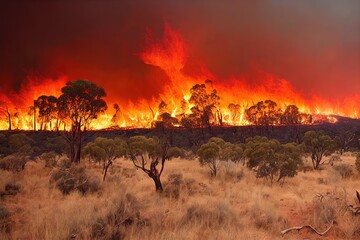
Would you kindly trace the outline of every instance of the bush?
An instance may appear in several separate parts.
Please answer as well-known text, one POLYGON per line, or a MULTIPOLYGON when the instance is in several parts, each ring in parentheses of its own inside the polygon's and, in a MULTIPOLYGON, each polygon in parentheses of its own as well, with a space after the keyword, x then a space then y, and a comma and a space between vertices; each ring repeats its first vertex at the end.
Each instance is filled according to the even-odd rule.
POLYGON ((0 233, 3 232, 9 232, 10 230, 10 221, 8 219, 10 215, 9 211, 0 203, 0 233))
POLYGON ((19 154, 12 154, 0 159, 0 169, 2 169, 15 172, 18 171, 20 171, 24 169, 25 165, 29 160, 30 159, 26 156, 23 156, 19 154))
POLYGON ((340 165, 335 165, 334 168, 341 176, 343 178, 348 178, 352 176, 353 175, 353 171, 350 165, 346 164, 338 164, 340 165))
POLYGON ((178 199, 180 196, 181 187, 184 183, 182 174, 181 173, 179 174, 172 174, 168 176, 167 183, 165 188, 163 192, 163 195, 167 197, 178 199))
POLYGON ((360 153, 356 153, 356 157, 355 164, 356 168, 360 173, 360 153))
POLYGON ((228 203, 224 202, 219 202, 213 206, 196 204, 198 203, 190 205, 182 219, 181 224, 183 225, 190 224, 199 224, 202 226, 211 228, 216 229, 228 226, 233 223, 237 221, 236 215, 231 207, 228 203))
POLYGON ((174 158, 185 158, 186 154, 186 153, 183 149, 176 147, 173 147, 169 148, 169 149, 167 153, 167 157, 168 155, 169 159, 174 158))
POLYGON ((51 168, 56 167, 57 163, 56 159, 57 155, 55 152, 46 152, 48 153, 44 153, 39 156, 39 158, 44 161, 45 161, 45 167, 49 167, 51 168))
POLYGON ((71 166, 68 168, 64 167, 60 168, 53 172, 49 182, 55 182, 58 189, 64 194, 68 194, 73 191, 78 191, 83 194, 90 192, 94 192, 98 190, 100 182, 98 179, 91 178, 91 179, 87 176, 85 167, 81 166, 71 166))
POLYGON ((20 192, 21 188, 20 185, 19 185, 15 183, 7 183, 5 186, 5 192, 2 194, 7 195, 15 195, 20 192))
POLYGON ((7 209, 2 205, 0 205, 0 221, 6 219, 10 215, 7 209))

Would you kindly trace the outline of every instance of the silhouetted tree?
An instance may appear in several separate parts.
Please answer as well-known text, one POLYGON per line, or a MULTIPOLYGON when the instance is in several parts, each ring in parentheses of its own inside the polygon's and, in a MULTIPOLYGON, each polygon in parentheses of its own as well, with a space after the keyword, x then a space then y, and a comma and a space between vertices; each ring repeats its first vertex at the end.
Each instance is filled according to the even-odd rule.
POLYGON ((228 106, 229 111, 230 109, 230 115, 231 113, 230 117, 231 123, 234 124, 235 122, 240 120, 240 114, 241 116, 240 109, 241 111, 240 106, 241 105, 237 104, 230 103, 228 106))
POLYGON ((202 127, 203 126, 205 126, 210 128, 211 124, 211 119, 214 118, 214 112, 216 108, 219 104, 220 97, 217 94, 217 93, 216 89, 214 89, 209 93, 207 93, 205 84, 196 84, 190 89, 191 95, 189 102, 195 105, 191 109, 192 113, 198 118, 200 119, 202 127))
POLYGON ((65 136, 70 145, 70 158, 72 162, 79 163, 81 154, 81 148, 83 140, 83 135, 86 131, 92 120, 97 118, 98 114, 105 111, 107 108, 106 102, 102 98, 106 96, 104 89, 91 82, 84 80, 77 80, 72 82, 68 82, 65 87, 62 88, 62 94, 59 98, 58 103, 58 108, 61 116, 70 122, 71 126, 70 130, 65 132, 65 136))
POLYGON ((116 102, 114 105, 113 103, 113 107, 115 111, 115 112, 111 120, 111 121, 113 124, 117 125, 118 119, 119 116, 118 116, 121 111, 119 106, 116 102))
POLYGON ((288 105, 283 113, 281 117, 281 123, 285 125, 291 125, 289 126, 298 125, 301 123, 301 115, 297 106, 293 105, 288 105))
POLYGON ((11 131, 12 129, 12 122, 10 110, 7 103, 3 101, 0 101, 0 115, 4 116, 7 120, 8 124, 8 130, 11 131))
POLYGON ((35 107, 34 112, 37 108, 38 110, 38 117, 40 120, 40 130, 47 130, 47 125, 49 125, 49 128, 52 129, 52 120, 57 118, 57 98, 53 96, 50 96, 42 95, 35 100, 35 107))
POLYGON ((256 125, 261 126, 266 126, 279 124, 280 120, 281 109, 277 107, 277 105, 274 101, 270 100, 264 100, 266 101, 261 101, 257 103, 258 104, 252 106, 245 111, 248 121, 256 125))

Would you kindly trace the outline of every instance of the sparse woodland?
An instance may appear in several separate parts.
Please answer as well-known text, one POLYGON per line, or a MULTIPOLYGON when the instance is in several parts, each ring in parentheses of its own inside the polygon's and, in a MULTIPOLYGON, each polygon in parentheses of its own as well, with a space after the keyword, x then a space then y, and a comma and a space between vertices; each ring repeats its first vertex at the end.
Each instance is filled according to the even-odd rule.
MULTIPOLYGON (((190 115, 183 118, 183 124, 189 126, 182 129, 173 128, 174 119, 164 111, 162 125, 158 121, 152 129, 125 131, 89 132, 87 128, 93 119, 108 107, 102 99, 105 95, 104 90, 89 82, 80 80, 64 86, 60 105, 62 118, 67 118, 71 127, 68 131, 43 132, 45 124, 41 124, 41 132, 19 132, 5 131, 0 133, 0 239, 320 239, 360 239, 360 174, 359 131, 351 124, 343 131, 344 125, 325 125, 324 129, 318 126, 299 126, 300 116, 296 106, 289 107, 281 117, 275 103, 267 100, 249 108, 247 114, 253 117, 254 126, 239 128, 214 128, 212 121, 216 110, 218 98, 216 91, 206 94, 205 85, 196 85, 191 89, 193 96, 190 100, 197 106, 190 115), (276 127, 278 120, 287 126, 276 127)), ((54 102, 42 97, 41 104, 54 102)), ((44 114, 43 121, 49 121, 44 114)))
POLYGON ((67 142, 63 137, 47 138, 48 146, 38 146, 32 139, 21 133, 15 133, 10 135, 0 134, 0 146, 6 153, 0 160, 0 188, 1 200, 0 209, 1 239, 201 239, 358 239, 360 235, 360 203, 356 196, 360 178, 359 166, 360 158, 358 153, 346 152, 341 155, 329 143, 328 150, 316 168, 313 163, 313 152, 303 144, 281 144, 277 140, 264 137, 252 137, 241 143, 234 144, 214 137, 199 147, 197 151, 164 145, 161 139, 141 136, 127 138, 96 138, 84 145, 80 164, 72 163, 67 154, 67 142), (321 233, 330 228, 322 238, 308 227, 300 230, 291 230, 282 236, 282 231, 294 227, 299 227, 309 225, 321 233), (39 155, 33 153, 50 149, 54 148, 39 155), (152 174, 157 174, 161 188, 152 174))

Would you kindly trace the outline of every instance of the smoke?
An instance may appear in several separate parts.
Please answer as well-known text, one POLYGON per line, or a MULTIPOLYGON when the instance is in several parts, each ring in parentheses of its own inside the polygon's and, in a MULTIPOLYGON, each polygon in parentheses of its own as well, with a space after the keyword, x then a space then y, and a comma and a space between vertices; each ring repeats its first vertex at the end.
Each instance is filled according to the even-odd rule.
POLYGON ((188 47, 188 58, 184 70, 187 74, 194 75, 204 70, 199 67, 204 65, 218 81, 227 81, 244 75, 251 85, 261 83, 254 72, 261 70, 287 80, 305 96, 317 95, 329 99, 342 99, 360 92, 360 2, 356 0, 292 1, 281 0, 259 1, 183 1, 32 1, 5 1, 0 6, 0 94, 21 93, 29 73, 55 79, 65 75, 71 80, 80 79, 89 79, 104 87, 109 97, 122 102, 158 97, 164 90, 168 77, 160 68, 145 64, 139 57, 144 50, 146 33, 150 27, 154 35, 161 38, 164 30, 164 22, 179 30, 188 47))

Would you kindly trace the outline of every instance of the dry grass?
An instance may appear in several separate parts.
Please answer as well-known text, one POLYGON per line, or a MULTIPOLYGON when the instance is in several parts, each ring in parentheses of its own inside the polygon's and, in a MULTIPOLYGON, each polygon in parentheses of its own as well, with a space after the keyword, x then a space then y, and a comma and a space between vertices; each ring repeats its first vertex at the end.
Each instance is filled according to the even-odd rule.
MULTIPOLYGON (((53 169, 45 167, 45 161, 27 162, 24 171, 16 173, 0 170, 0 191, 4 190, 7 183, 15 183, 21 186, 21 191, 15 195, 5 195, 1 201, 9 212, 10 231, 0 233, 0 239, 166 239, 315 239, 319 238, 306 230, 289 233, 282 238, 279 231, 289 227, 310 224, 321 230, 325 229, 328 220, 335 220, 336 224, 323 239, 360 239, 360 216, 354 217, 343 207, 347 204, 354 204, 355 189, 359 189, 359 176, 355 169, 355 157, 347 155, 341 157, 342 162, 336 162, 334 166, 324 165, 321 171, 300 172, 296 177, 287 180, 283 186, 276 184, 271 185, 267 182, 255 178, 253 173, 241 165, 234 165, 228 173, 222 170, 216 178, 210 177, 208 169, 201 167, 196 160, 173 159, 167 163, 163 176, 164 192, 160 194, 156 193, 153 181, 142 172, 134 169, 131 162, 123 159, 116 160, 105 182, 101 182, 98 191, 84 194, 74 191, 64 196, 50 180, 53 169), (354 170, 351 176, 342 177, 342 169, 344 164, 354 170), (340 170, 334 167, 341 164, 340 170)), ((97 165, 88 165, 85 172, 89 177, 101 179, 101 168, 97 165)), ((307 158, 306 165, 311 164, 307 158)))

